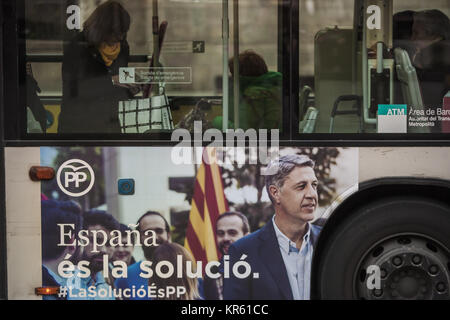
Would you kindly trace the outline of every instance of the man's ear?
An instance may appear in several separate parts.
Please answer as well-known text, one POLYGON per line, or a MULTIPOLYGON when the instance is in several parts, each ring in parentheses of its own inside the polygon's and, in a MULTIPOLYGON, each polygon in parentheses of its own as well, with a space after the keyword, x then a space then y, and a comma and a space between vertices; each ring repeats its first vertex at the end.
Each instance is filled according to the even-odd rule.
POLYGON ((275 204, 280 204, 280 192, 279 188, 273 185, 272 184, 269 188, 269 192, 273 200, 274 200, 275 204))

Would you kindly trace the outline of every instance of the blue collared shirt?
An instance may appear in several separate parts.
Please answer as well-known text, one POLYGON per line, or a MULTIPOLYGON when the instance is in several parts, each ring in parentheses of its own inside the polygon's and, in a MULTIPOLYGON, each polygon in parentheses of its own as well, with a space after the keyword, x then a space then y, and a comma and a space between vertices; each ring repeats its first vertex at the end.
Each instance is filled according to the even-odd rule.
MULTIPOLYGON (((68 287, 67 295, 64 297, 68 300, 113 300, 115 299, 109 284, 106 282, 102 272, 101 271, 96 274, 96 281, 94 281, 92 277, 82 278, 79 275, 80 270, 75 269, 72 276, 66 279, 53 272, 52 270, 43 265, 43 268, 47 269, 50 276, 62 287, 68 287)), ((44 296, 44 300, 53 300, 57 297, 51 296, 44 296)))
MULTIPOLYGON (((65 286, 66 284, 66 279, 59 276, 58 274, 54 272, 49 268, 44 265, 42 265, 42 268, 45 268, 47 271, 49 276, 53 278, 56 283, 60 286, 65 286)), ((43 300, 57 300, 56 296, 50 295, 44 295, 43 298, 43 300)))
POLYGON ((290 240, 287 236, 283 234, 276 224, 274 215, 273 220, 273 224, 280 249, 285 266, 287 270, 287 273, 294 300, 310 300, 310 288, 311 268, 311 264, 313 252, 313 247, 311 241, 311 228, 309 223, 306 225, 307 231, 303 238, 301 249, 296 248, 296 244, 290 240))
POLYGON ((41 266, 46 269, 49 275, 61 286, 65 286, 66 284, 66 279, 65 279, 61 277, 56 273, 55 273, 49 268, 44 265, 41 266))
POLYGON ((106 282, 102 272, 101 271, 96 274, 96 281, 94 281, 92 277, 81 278, 76 275, 67 281, 67 285, 68 287, 72 286, 72 291, 73 295, 68 295, 67 300, 114 300, 115 298, 112 293, 112 289, 108 283, 106 282))

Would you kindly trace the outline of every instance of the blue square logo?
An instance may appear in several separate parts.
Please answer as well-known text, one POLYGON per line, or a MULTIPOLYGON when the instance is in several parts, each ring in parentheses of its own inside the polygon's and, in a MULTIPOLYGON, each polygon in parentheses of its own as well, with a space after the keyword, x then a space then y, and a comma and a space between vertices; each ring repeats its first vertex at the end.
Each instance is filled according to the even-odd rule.
POLYGON ((134 195, 135 191, 135 183, 134 179, 119 179, 118 182, 118 191, 119 195, 134 195))

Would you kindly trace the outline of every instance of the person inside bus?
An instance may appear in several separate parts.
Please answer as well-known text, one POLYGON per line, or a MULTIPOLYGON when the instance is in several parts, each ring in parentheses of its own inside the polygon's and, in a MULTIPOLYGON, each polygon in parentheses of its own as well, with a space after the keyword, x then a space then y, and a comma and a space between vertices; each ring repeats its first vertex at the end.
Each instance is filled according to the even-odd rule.
MULTIPOLYGON (((77 244, 77 239, 78 231, 81 230, 83 221, 81 207, 76 203, 72 201, 59 201, 46 199, 41 201, 41 206, 42 216, 41 220, 42 246, 42 284, 44 287, 48 286, 53 287, 66 286, 67 279, 60 276, 58 269, 59 264, 65 259, 66 255, 70 255, 70 261, 76 265, 80 257, 80 248, 77 244), (60 239, 60 229, 59 224, 70 224, 74 226, 73 234, 75 235, 71 242, 74 245, 68 246, 58 246, 60 239)), ((44 296, 44 300, 55 299, 64 299, 51 296, 44 296)))
MULTIPOLYGON (((239 68, 239 127, 245 130, 250 128, 259 129, 281 129, 282 116, 282 75, 278 72, 269 71, 267 65, 262 56, 251 50, 246 50, 238 56, 239 68)), ((230 85, 229 124, 229 128, 234 127, 234 115, 233 84, 230 85)), ((213 121, 213 126, 218 129, 222 130, 222 116, 218 116, 213 121)), ((229 70, 234 77, 234 58, 229 59, 229 70)))
MULTIPOLYGON (((438 10, 426 10, 414 13, 414 21, 412 29, 412 40, 415 47, 415 51, 412 58, 412 63, 415 67, 421 87, 423 101, 426 109, 435 109, 442 106, 443 98, 450 89, 450 20, 444 13, 438 10)), ((432 132, 440 132, 440 125, 438 122, 436 126, 432 128, 432 132)))
POLYGON ((69 44, 64 46, 64 51, 62 67, 63 94, 58 132, 63 133, 120 133, 120 125, 118 117, 118 105, 119 101, 128 99, 139 92, 139 86, 120 84, 118 75, 120 67, 127 67, 129 60, 129 46, 126 39, 131 21, 129 13, 117 1, 107 1, 96 8, 85 22, 82 31, 77 33, 69 44))
POLYGON ((393 48, 401 48, 407 51, 407 52, 411 58, 415 50, 412 40, 411 41, 412 35, 412 29, 414 20, 414 16, 415 12, 411 10, 408 10, 395 13, 393 17, 393 48))
POLYGON ((174 271, 170 277, 159 277, 156 271, 148 281, 148 285, 155 287, 158 294, 155 298, 157 300, 200 300, 202 299, 198 289, 199 285, 198 278, 194 278, 188 277, 187 268, 187 262, 189 261, 191 266, 190 270, 194 274, 196 274, 196 264, 192 256, 185 248, 178 244, 166 242, 158 247, 156 249, 153 256, 153 263, 155 267, 161 262, 167 263, 168 262, 174 267, 174 271), (168 287, 173 287, 177 288, 176 292, 172 294, 166 291, 168 287), (182 271, 178 271, 178 261, 182 260, 182 271), (182 292, 180 288, 185 288, 182 292), (181 277, 177 274, 181 273, 181 277), (159 294, 165 292, 165 294, 159 294))
POLYGON ((39 133, 45 133, 47 128, 47 116, 46 111, 38 95, 41 91, 41 90, 33 74, 31 63, 27 63, 26 68, 26 90, 27 110, 29 109, 31 111, 31 115, 27 119, 27 125, 28 131, 39 133), (34 131, 33 128, 33 120, 37 122, 38 126, 34 125, 34 131))
MULTIPOLYGON (((412 39, 412 28, 414 20, 414 16, 415 12, 411 10, 407 10, 405 11, 398 12, 393 15, 393 48, 400 48, 406 51, 411 61, 415 50, 412 39)), ((398 78, 397 73, 395 73, 394 78, 394 102, 398 104, 404 104, 405 102, 401 88, 400 81, 398 78)))

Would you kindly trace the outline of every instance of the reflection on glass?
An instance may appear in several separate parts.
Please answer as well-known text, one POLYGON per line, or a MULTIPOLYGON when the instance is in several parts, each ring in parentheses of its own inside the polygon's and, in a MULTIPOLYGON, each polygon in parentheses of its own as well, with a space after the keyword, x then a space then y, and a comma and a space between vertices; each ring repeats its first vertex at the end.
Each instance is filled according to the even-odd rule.
MULTIPOLYGON (((25 0, 25 28, 27 61, 33 66, 33 79, 28 79, 30 93, 26 103, 30 109, 28 132, 69 133, 149 133, 189 127, 193 120, 202 120, 203 129, 215 127, 218 117, 223 115, 223 63, 224 48, 222 41, 222 3, 218 1, 161 1, 151 0, 130 2, 122 1, 101 1, 81 0, 75 3, 25 0), (37 115, 35 104, 37 98, 44 109, 37 115), (166 109, 166 113, 153 110, 166 109), (135 79, 130 78, 132 73, 137 75, 135 79), (143 72, 147 72, 147 78, 142 77, 143 72), (41 12, 50 12, 47 17, 41 12), (127 73, 125 80, 121 75, 127 73), (167 117, 168 125, 164 122, 167 117)), ((230 15, 230 50, 238 45, 242 48, 251 49, 263 58, 267 66, 268 73, 255 83, 241 74, 239 82, 242 89, 239 107, 240 128, 281 128, 281 75, 277 73, 278 2, 253 0, 239 2, 239 17, 238 28, 233 28, 234 21, 230 15), (261 85, 267 90, 254 90, 261 85), (250 86, 254 89, 245 91, 250 86)), ((227 74, 231 89, 228 93, 233 96, 233 74, 227 74)), ((234 106, 232 97, 228 110, 232 110, 234 106)), ((231 128, 238 125, 231 121, 231 128)), ((230 121, 235 116, 231 112, 230 121)))
POLYGON ((134 85, 122 84, 118 81, 119 73, 119 68, 128 66, 130 51, 126 37, 129 30, 131 19, 129 13, 117 2, 109 1, 97 7, 84 23, 82 32, 77 32, 70 42, 64 49, 62 69, 63 94, 58 132, 63 133, 120 133, 120 127, 116 107, 119 102, 130 98, 139 91, 139 87, 134 85))
MULTIPOLYGON (((282 77, 281 73, 277 72, 269 71, 266 63, 260 55, 250 49, 238 55, 239 71, 239 128, 246 129, 252 128, 257 129, 281 129, 281 125, 282 103, 281 99, 282 77)), ((234 111, 233 90, 231 90, 230 99, 229 127, 233 128, 234 111)), ((218 116, 213 121, 214 128, 222 129, 223 116, 218 116)), ((233 73, 235 60, 233 56, 229 61, 229 69, 233 77, 236 77, 233 73)), ((234 85, 229 85, 233 89, 234 85)))
POLYGON ((449 106, 444 103, 444 96, 450 92, 450 24, 449 19, 450 9, 448 1, 433 0, 425 3, 414 3, 405 0, 364 2, 364 6, 360 7, 353 0, 323 1, 300 0, 300 76, 299 133, 435 133, 446 132, 446 121, 450 121, 438 115, 445 115, 449 106))

